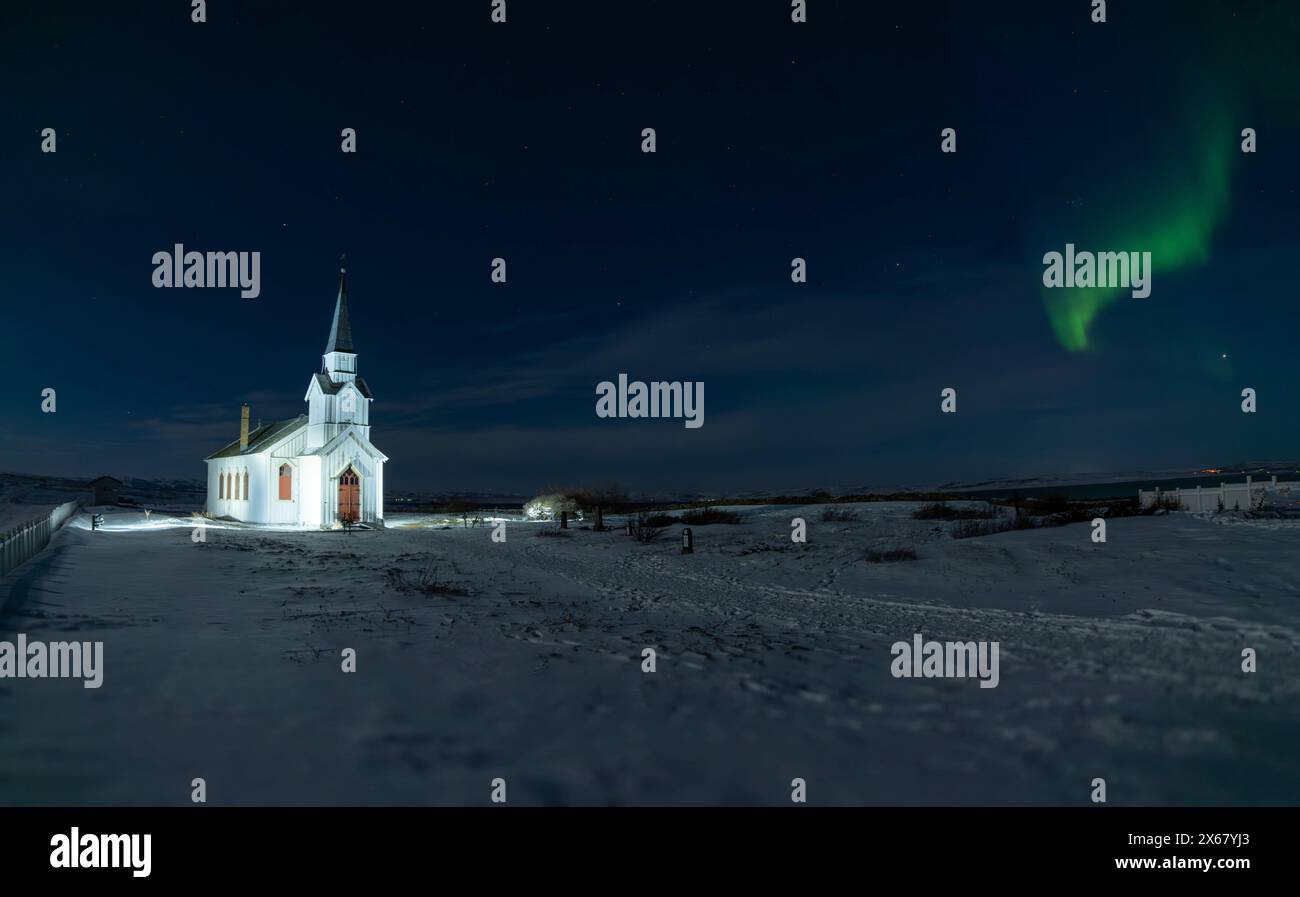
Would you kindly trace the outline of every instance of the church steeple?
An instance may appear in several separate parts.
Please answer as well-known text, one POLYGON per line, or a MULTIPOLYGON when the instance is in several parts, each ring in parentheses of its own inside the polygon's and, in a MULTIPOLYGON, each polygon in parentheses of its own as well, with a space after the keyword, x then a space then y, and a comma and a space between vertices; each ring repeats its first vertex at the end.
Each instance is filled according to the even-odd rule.
POLYGON ((339 288, 329 337, 325 353, 322 358, 322 373, 335 383, 353 380, 356 375, 356 353, 353 343, 347 296, 345 258, 340 258, 340 269, 339 288))
POLYGON ((345 257, 341 257, 340 264, 339 290, 326 353, 340 352, 355 353, 352 338, 347 299, 345 257))

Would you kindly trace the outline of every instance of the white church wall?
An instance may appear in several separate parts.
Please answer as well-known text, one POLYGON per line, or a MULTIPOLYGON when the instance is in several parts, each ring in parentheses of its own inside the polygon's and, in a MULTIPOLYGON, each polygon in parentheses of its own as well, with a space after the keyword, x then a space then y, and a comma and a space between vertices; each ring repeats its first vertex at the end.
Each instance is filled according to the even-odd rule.
POLYGON ((270 467, 269 487, 267 493, 269 522, 281 525, 297 525, 300 521, 300 511, 302 488, 302 474, 299 463, 295 460, 284 457, 276 457, 274 453, 269 461, 270 467), (287 464, 290 470, 291 499, 282 500, 280 493, 280 467, 287 464))
POLYGON ((270 519, 268 470, 270 462, 269 451, 246 457, 248 462, 249 476, 248 497, 245 521, 253 523, 269 523, 270 519))
POLYGON ((304 526, 320 527, 323 519, 323 476, 321 470, 320 458, 315 456, 307 456, 299 459, 300 489, 299 505, 301 512, 301 521, 304 526))
MULTIPOLYGON (((243 499, 243 474, 249 460, 245 455, 234 459, 222 459, 208 464, 208 512, 216 517, 228 516, 240 520, 248 520, 250 502, 243 499), (220 480, 227 475, 231 477, 231 486, 228 490, 223 487, 220 480)), ((250 472, 249 496, 253 495, 252 477, 250 472)))

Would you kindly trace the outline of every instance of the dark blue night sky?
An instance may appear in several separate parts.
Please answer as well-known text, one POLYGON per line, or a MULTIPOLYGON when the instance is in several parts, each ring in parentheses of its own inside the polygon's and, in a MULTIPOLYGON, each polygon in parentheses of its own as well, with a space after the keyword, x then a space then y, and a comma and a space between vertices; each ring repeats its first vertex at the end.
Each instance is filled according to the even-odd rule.
POLYGON ((1300 240, 1297 10, 1283 2, 1111 3, 1106 24, 1092 24, 1088 0, 882 4, 810 0, 808 24, 792 25, 785 0, 596 3, 510 0, 508 25, 493 25, 483 2, 337 4, 210 1, 207 24, 191 24, 188 2, 5 4, 0 164, 4 384, 0 471, 200 479, 204 456, 237 436, 242 401, 262 420, 296 415, 327 338, 343 252, 360 370, 374 393, 372 440, 388 455, 388 490, 535 492, 548 483, 618 482, 631 490, 737 492, 1171 468, 1300 455, 1300 316, 1294 271, 1300 240), (1088 322, 1085 347, 1063 340, 1042 287, 1042 254, 1072 241, 1093 249, 1148 249, 1171 238, 1193 250, 1155 271, 1150 299, 1116 299, 1088 322), (151 256, 178 243, 190 249, 261 252, 262 295, 242 300, 235 290, 153 288, 151 256), (618 376, 705 382, 706 422, 597 419, 595 387, 618 376), (938 413, 942 388, 959 390, 959 414, 938 413), (808 259, 809 283, 791 284, 790 259, 808 259), (1242 387, 1258 390, 1259 413, 1240 413, 1242 387), (507 259, 509 283, 490 283, 490 260, 507 259), (1258 130, 1258 153, 1240 153, 1241 128, 1258 130), (940 153, 942 128, 958 130, 958 153, 940 153), (643 127, 657 129, 658 153, 640 152, 643 127), (358 153, 340 152, 342 128, 356 128, 358 153), (44 127, 57 129, 58 153, 39 151, 44 127), (57 388, 58 412, 41 413, 43 388, 57 388))

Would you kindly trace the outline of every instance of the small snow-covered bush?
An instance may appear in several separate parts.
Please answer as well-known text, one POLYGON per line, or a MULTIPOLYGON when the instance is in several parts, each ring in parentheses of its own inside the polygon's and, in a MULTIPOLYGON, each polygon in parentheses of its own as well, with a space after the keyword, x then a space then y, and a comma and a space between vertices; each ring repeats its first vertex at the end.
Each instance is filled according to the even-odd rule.
POLYGON ((526 517, 531 520, 557 520, 562 512, 567 512, 571 516, 576 516, 578 511, 578 503, 574 498, 560 494, 539 495, 525 503, 523 510, 526 517))

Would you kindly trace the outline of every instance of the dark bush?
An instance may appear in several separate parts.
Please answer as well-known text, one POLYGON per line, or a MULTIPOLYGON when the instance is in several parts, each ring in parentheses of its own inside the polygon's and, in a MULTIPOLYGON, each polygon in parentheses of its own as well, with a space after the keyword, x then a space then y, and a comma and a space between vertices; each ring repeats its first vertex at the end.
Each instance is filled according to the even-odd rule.
POLYGON ((1038 528, 1045 524, 1041 521, 1026 514, 1013 517, 1001 517, 988 520, 963 520, 951 529, 950 534, 954 539, 981 537, 1016 530, 1022 530, 1038 528))
POLYGON ((682 514, 680 521, 683 525, 700 526, 714 524, 739 524, 742 520, 738 513, 711 508, 693 509, 682 514))
POLYGON ((951 506, 944 502, 935 502, 923 505, 912 513, 912 518, 923 520, 984 520, 996 518, 997 513, 991 504, 987 504, 982 508, 959 508, 951 506))

